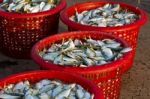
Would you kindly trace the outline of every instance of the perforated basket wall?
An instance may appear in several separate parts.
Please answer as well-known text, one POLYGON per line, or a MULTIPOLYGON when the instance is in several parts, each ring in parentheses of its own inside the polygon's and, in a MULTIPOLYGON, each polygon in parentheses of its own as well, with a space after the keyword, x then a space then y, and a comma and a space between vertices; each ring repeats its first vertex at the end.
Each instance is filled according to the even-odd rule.
POLYGON ((33 72, 29 72, 13 75, 1 80, 0 83, 0 90, 5 86, 10 84, 14 84, 20 81, 28 80, 29 81, 32 83, 35 83, 41 80, 45 79, 56 80, 60 80, 64 82, 65 83, 75 83, 80 85, 92 94, 94 94, 94 99, 104 99, 103 95, 100 89, 93 84, 92 82, 88 81, 88 80, 76 75, 70 74, 65 72, 53 71, 31 71, 33 72))
POLYGON ((56 42, 62 41, 62 39, 70 39, 68 38, 77 39, 81 39, 86 38, 90 36, 93 39, 102 39, 107 38, 114 39, 121 43, 124 47, 125 47, 129 46, 123 41, 121 39, 105 33, 95 32, 89 31, 87 32, 83 31, 79 31, 81 32, 76 32, 64 33, 49 37, 46 38, 40 41, 33 47, 32 52, 32 59, 38 64, 39 64, 42 69, 46 69, 55 70, 64 71, 72 73, 75 73, 79 74, 88 79, 91 80, 101 88, 103 89, 103 92, 105 99, 119 99, 119 98, 121 83, 122 74, 124 74, 123 70, 126 66, 128 69, 130 65, 131 67, 132 62, 133 52, 126 53, 123 57, 118 60, 108 64, 100 66, 95 66, 84 68, 75 67, 69 66, 67 67, 59 65, 54 64, 51 62, 46 62, 39 56, 39 52, 48 47, 52 44, 56 42))
POLYGON ((121 86, 122 80, 121 68, 116 68, 116 69, 109 71, 107 71, 95 74, 94 73, 92 74, 93 73, 89 74, 82 74, 82 76, 93 81, 100 89, 102 89, 105 99, 119 99, 120 95, 121 86), (96 76, 98 77, 95 77, 96 76))
POLYGON ((9 56, 11 56, 15 58, 29 58, 30 56, 30 51, 33 45, 39 40, 47 36, 57 33, 58 29, 59 17, 60 12, 66 5, 66 4, 65 0, 61 0, 60 4, 55 8, 51 10, 43 12, 36 13, 30 14, 21 14, 11 13, 0 11, 0 32, 1 30, 0 36, 1 48, 3 53, 9 56))

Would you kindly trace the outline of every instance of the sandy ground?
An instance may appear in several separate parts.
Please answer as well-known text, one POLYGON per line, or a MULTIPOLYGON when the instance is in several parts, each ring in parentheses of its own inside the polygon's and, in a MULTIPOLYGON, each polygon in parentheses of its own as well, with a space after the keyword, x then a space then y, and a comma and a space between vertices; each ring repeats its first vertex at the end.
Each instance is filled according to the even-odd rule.
MULTIPOLYGON (((139 38, 137 51, 134 63, 133 68, 126 73, 123 77, 123 81, 122 86, 120 99, 150 99, 150 45, 149 47, 150 39, 150 22, 149 22, 144 26, 142 27, 139 38)), ((18 60, 10 58, 1 54, 0 55, 0 78, 3 78, 9 75, 25 71, 29 71, 39 69, 38 65, 36 64, 31 60, 18 60)), ((140 5, 136 3, 138 2, 131 0, 120 0, 120 1, 124 1, 124 2, 139 6, 140 7, 141 7, 147 11, 149 11, 150 7, 150 6, 146 5, 140 5)), ((81 0, 67 0, 68 5, 70 5, 74 4, 78 2, 81 2, 81 0)), ((60 32, 65 31, 67 31, 67 29, 60 21, 60 32)), ((93 0, 82 0, 82 1, 83 2, 87 1, 91 1, 93 0)), ((149 19, 150 18, 150 14, 148 14, 149 19)), ((95 0, 93 1, 98 1, 99 0, 95 0)), ((119 0, 115 0, 118 1, 119 1, 119 0)), ((149 3, 150 5, 150 2, 149 3)))

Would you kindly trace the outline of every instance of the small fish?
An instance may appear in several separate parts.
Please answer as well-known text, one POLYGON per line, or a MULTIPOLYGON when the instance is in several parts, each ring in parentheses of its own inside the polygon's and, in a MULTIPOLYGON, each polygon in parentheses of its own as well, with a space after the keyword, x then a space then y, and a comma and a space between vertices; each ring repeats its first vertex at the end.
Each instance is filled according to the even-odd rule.
MULTIPOLYGON (((71 91, 71 89, 68 89, 64 90, 58 94, 55 98, 56 99, 63 99, 63 97, 68 97, 71 91)), ((81 97, 80 99, 82 99, 81 97)))
POLYGON ((1 2, 0 5, 0 10, 6 11, 8 12, 23 13, 36 13, 50 10, 56 7, 57 5, 60 1, 58 0, 49 0, 51 1, 47 0, 3 0, 2 4, 1 2))
POLYGON ((103 6, 93 9, 92 9, 88 11, 86 10, 79 13, 76 9, 75 11, 75 15, 72 15, 69 19, 72 21, 74 21, 84 25, 88 25, 100 27, 114 27, 123 26, 127 24, 130 24, 134 22, 139 19, 139 16, 133 12, 131 11, 127 11, 126 9, 122 8, 120 4, 110 4, 108 3, 103 6))
POLYGON ((95 40, 89 37, 90 38, 87 38, 79 40, 80 39, 74 39, 76 40, 71 39, 64 41, 60 44, 59 43, 53 44, 52 45, 49 49, 48 47, 46 52, 45 50, 39 53, 39 54, 46 62, 47 60, 54 63, 55 64, 63 65, 64 66, 68 66, 81 67, 83 68, 91 66, 101 65, 109 63, 115 61, 123 56, 123 54, 128 52, 132 50, 132 48, 123 48, 122 44, 121 43, 116 41, 112 39, 109 39, 95 40), (41 53, 45 53, 41 55, 41 53), (58 45, 60 46, 57 46, 58 45))
POLYGON ((4 89, 0 89, 3 91, 0 91, 0 98, 3 99, 67 99, 65 98, 70 99, 76 99, 77 96, 78 98, 79 99, 93 99, 91 98, 95 96, 94 95, 90 93, 81 86, 75 83, 67 84, 66 84, 59 80, 52 80, 45 79, 41 80, 35 83, 36 84, 31 83, 27 80, 25 81, 21 81, 15 84, 11 84, 7 86, 4 87, 4 89), (23 94, 20 94, 20 92, 17 92, 17 93, 13 91, 10 93, 7 91, 5 90, 9 90, 7 88, 11 89, 12 90, 15 88, 13 87, 14 85, 16 89, 20 89, 21 87, 21 85, 28 85, 29 87, 30 88, 26 90, 25 89, 23 94))
POLYGON ((46 4, 45 2, 41 2, 40 5, 40 11, 42 11, 46 4))
POLYGON ((86 52, 87 56, 91 58, 96 56, 96 55, 95 51, 90 48, 87 48, 85 54, 86 52))
POLYGON ((80 22, 82 19, 83 18, 83 14, 79 14, 76 10, 75 18, 77 22, 80 22))
POLYGON ((20 99, 22 97, 18 96, 15 96, 7 94, 0 94, 0 98, 3 99, 20 99))
POLYGON ((125 49, 121 50, 121 53, 126 53, 132 51, 132 48, 123 48, 125 49))
POLYGON ((103 54, 105 59, 108 60, 112 58, 113 57, 113 53, 111 49, 104 47, 102 49, 102 54, 103 54))
POLYGON ((58 52, 51 52, 53 53, 48 53, 43 55, 42 58, 43 56, 44 60, 55 60, 55 58, 59 55, 61 54, 58 52))
POLYGON ((113 6, 115 7, 110 10, 114 11, 118 12, 120 10, 120 6, 121 5, 117 4, 113 6))
POLYGON ((119 47, 120 47, 121 44, 119 43, 111 43, 113 44, 109 44, 103 45, 108 48, 117 49, 119 47))
POLYGON ((111 8, 111 4, 108 3, 104 5, 103 8, 106 9, 110 9, 111 8))
POLYGON ((30 12, 32 13, 36 13, 40 11, 40 5, 36 5, 36 6, 30 8, 30 12))
POLYGON ((76 92, 78 98, 81 99, 84 97, 84 92, 82 90, 78 89, 76 92))
POLYGON ((53 8, 54 6, 50 4, 46 4, 43 8, 42 11, 47 11, 53 8))

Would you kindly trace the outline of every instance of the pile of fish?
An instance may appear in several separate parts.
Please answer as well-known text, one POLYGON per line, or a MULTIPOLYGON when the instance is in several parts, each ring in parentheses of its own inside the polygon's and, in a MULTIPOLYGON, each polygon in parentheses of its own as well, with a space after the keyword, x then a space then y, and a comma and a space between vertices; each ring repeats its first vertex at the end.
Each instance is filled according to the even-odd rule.
POLYGON ((72 84, 65 84, 60 81, 55 80, 51 80, 45 79, 38 82, 34 85, 32 84, 28 81, 23 81, 19 82, 16 84, 11 84, 7 86, 3 89, 0 92, 0 99, 93 99, 95 95, 91 94, 82 87, 79 85, 74 83, 72 84))
POLYGON ((129 11, 126 9, 121 8, 119 4, 110 4, 108 3, 101 7, 87 11, 84 11, 80 13, 79 14, 76 8, 76 12, 75 15, 71 16, 70 19, 71 20, 79 23, 84 25, 88 25, 100 27, 113 27, 122 26, 128 24, 130 24, 134 22, 139 19, 139 16, 133 12, 129 11))
POLYGON ((56 5, 61 1, 57 0, 3 0, 3 1, 0 5, 0 9, 7 12, 11 12, 22 13, 35 13, 40 12, 47 11, 56 7, 56 5))
POLYGON ((129 48, 130 47, 124 48, 120 43, 116 41, 111 39, 95 40, 90 37, 82 40, 76 39, 74 40, 70 39, 66 41, 63 40, 61 44, 52 44, 50 48, 44 49, 38 54, 47 62, 53 62, 51 63, 67 66, 82 67, 86 67, 100 65, 106 64, 116 60, 122 57, 124 53, 126 53, 132 50, 133 49, 129 48))

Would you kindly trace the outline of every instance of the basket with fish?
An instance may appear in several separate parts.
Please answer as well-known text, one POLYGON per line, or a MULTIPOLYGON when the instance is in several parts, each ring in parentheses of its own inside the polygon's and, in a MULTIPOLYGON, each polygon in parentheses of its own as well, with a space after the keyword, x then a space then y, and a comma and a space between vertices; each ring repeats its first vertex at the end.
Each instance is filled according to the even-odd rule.
POLYGON ((91 82, 79 76, 73 74, 69 74, 65 72, 51 71, 33 71, 31 72, 27 72, 13 75, 1 80, 0 83, 0 99, 104 99, 101 91, 98 87, 91 82))
POLYGON ((34 43, 43 38, 52 34, 57 33, 58 28, 59 18, 60 11, 65 8, 66 4, 65 0, 1 0, 0 5, 0 27, 1 35, 0 33, 1 43, 1 51, 5 54, 12 57, 17 58, 30 58, 30 51, 34 43))
POLYGON ((97 31, 78 31, 74 32, 71 32, 63 33, 48 37, 42 40, 35 44, 32 50, 31 55, 32 53, 32 58, 36 63, 40 65, 41 69, 45 69, 63 71, 79 74, 88 79, 92 81, 99 87, 102 89, 105 99, 118 99, 119 97, 120 90, 121 86, 121 79, 125 69, 131 67, 133 60, 133 49, 125 42, 121 39, 119 38, 106 33, 102 33, 97 31))
POLYGON ((94 31, 108 32, 109 33, 124 39, 128 44, 132 46, 133 50, 135 50, 137 45, 138 36, 141 26, 142 26, 146 23, 147 19, 146 13, 144 11, 137 7, 135 7, 131 5, 120 2, 112 2, 104 1, 101 1, 97 2, 89 2, 76 4, 66 9, 61 15, 61 20, 68 26, 68 30, 73 31, 75 30, 94 31))

